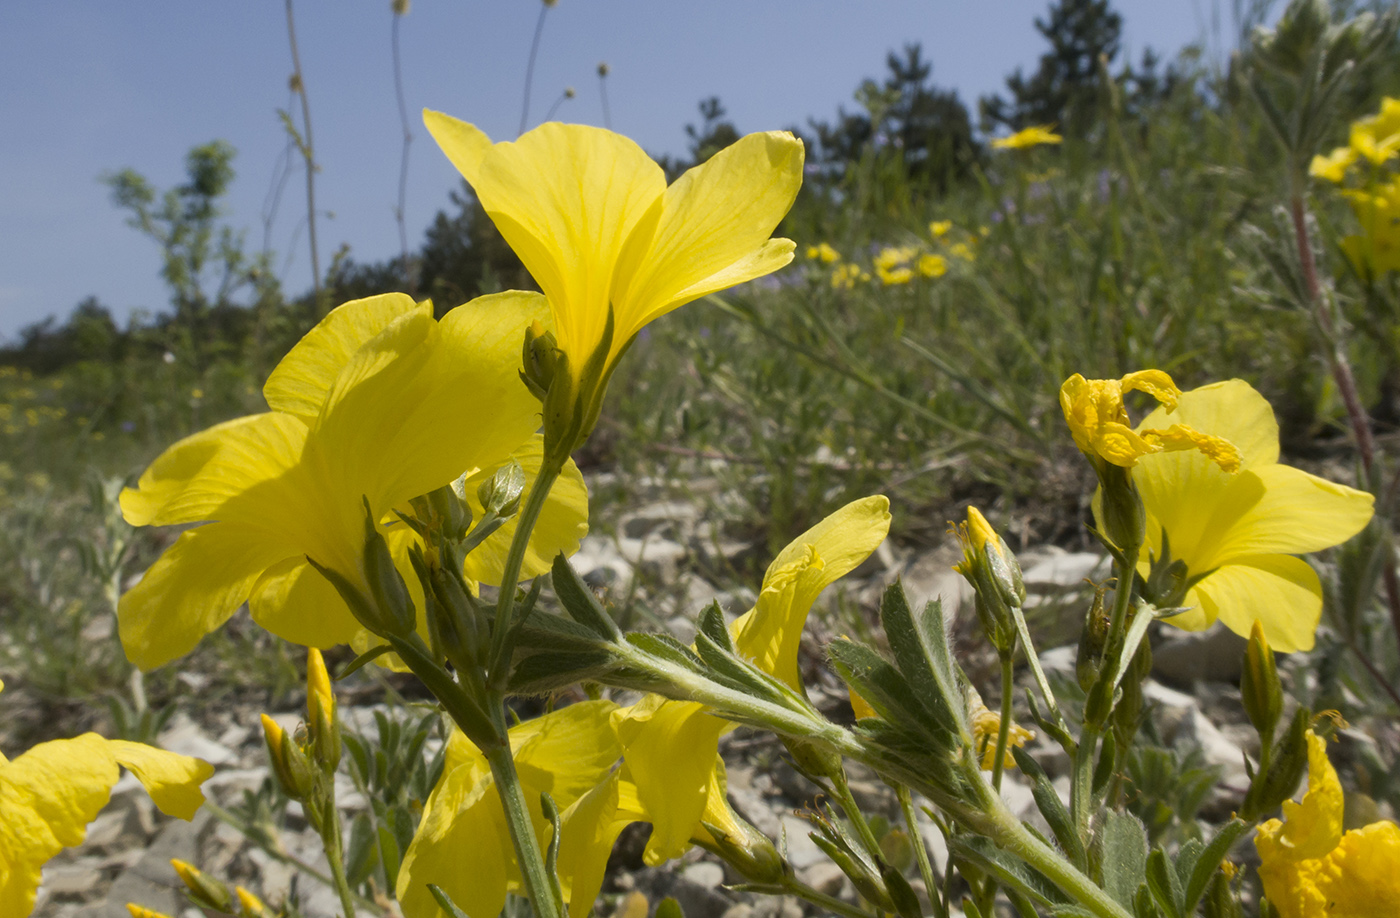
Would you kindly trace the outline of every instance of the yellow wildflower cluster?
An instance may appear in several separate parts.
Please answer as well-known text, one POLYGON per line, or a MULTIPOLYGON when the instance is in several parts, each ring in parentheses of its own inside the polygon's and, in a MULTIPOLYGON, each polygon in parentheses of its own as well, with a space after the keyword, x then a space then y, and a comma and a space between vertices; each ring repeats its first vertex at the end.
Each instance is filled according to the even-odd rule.
POLYGON ((1267 898, 1281 918, 1371 918, 1400 914, 1400 827, 1386 820, 1343 832, 1344 795, 1336 774, 1328 759, 1324 739, 1307 732, 1309 787, 1300 803, 1284 802, 1282 820, 1272 819, 1258 826, 1255 843, 1260 859, 1259 873, 1267 898))
POLYGON ((1343 187, 1341 193, 1346 197, 1361 228, 1361 233, 1345 236, 1341 246, 1359 273, 1369 276, 1400 270, 1400 170, 1396 170, 1396 158, 1400 151, 1400 99, 1387 98, 1382 101, 1379 113, 1352 123, 1348 144, 1312 159, 1310 174, 1343 187), (1356 178, 1358 183, 1348 185, 1349 178, 1356 178))
POLYGON ((67 415, 67 409, 55 403, 56 393, 63 387, 63 380, 58 377, 37 381, 31 372, 10 366, 0 367, 0 436, 13 437, 28 434, 53 422, 62 421, 67 415))
POLYGON ((830 284, 837 289, 850 290, 860 284, 876 280, 883 286, 907 285, 920 278, 936 279, 948 274, 951 257, 970 262, 975 260, 975 245, 980 237, 972 234, 954 241, 952 235, 954 225, 951 220, 931 221, 928 228, 933 249, 924 241, 906 245, 881 247, 874 256, 869 270, 854 261, 844 260, 838 250, 825 242, 807 247, 805 253, 808 260, 830 268, 830 284))

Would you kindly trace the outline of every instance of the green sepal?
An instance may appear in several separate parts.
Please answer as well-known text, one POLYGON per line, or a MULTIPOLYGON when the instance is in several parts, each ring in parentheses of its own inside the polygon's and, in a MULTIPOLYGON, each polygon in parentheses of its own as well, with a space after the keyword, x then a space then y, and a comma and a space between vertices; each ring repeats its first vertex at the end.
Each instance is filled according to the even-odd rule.
POLYGON ((573 620, 588 628, 601 639, 608 642, 617 642, 623 638, 623 633, 593 592, 572 567, 561 551, 555 558, 552 565, 552 579, 554 591, 565 610, 573 620))
POLYGON ((1019 747, 1012 746, 1010 751, 1022 773, 1031 779, 1033 797, 1039 810, 1049 826, 1058 844, 1076 867, 1082 871, 1087 870, 1088 860, 1082 840, 1075 828, 1073 820, 1057 792, 1037 760, 1019 747))

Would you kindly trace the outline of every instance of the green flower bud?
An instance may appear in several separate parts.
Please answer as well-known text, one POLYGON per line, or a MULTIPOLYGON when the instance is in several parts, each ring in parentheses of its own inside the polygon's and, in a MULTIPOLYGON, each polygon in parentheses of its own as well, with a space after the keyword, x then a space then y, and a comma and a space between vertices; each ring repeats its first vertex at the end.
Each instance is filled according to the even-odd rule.
POLYGON ((526 481, 525 474, 517 462, 511 461, 500 468, 477 488, 477 496, 486 514, 504 518, 512 517, 518 512, 526 481))
POLYGON ((185 885, 192 900, 201 907, 213 909, 220 912, 233 912, 233 896, 226 885, 217 879, 206 874, 187 862, 179 859, 171 859, 171 866, 185 885))
POLYGON ((722 859, 752 884, 777 885, 792 874, 792 867, 780 854, 770 839, 751 825, 736 816, 730 811, 730 828, 725 829, 707 822, 701 822, 709 837, 705 839, 694 839, 704 848, 722 859))
POLYGON ((563 355, 557 350, 557 342, 553 333, 545 330, 543 325, 536 320, 525 332, 522 354, 523 368, 520 372, 521 379, 536 398, 544 401, 558 372, 559 362, 563 355))
POLYGON ((1271 744, 1282 710, 1282 690, 1273 653, 1264 635, 1261 622, 1255 620, 1246 651, 1241 682, 1241 693, 1243 706, 1265 745, 1271 744))
POLYGON ((1076 678, 1081 689, 1087 693, 1097 679, 1101 669, 1111 620, 1105 609, 1104 599, 1107 587, 1098 587, 1086 621, 1081 633, 1076 660, 1076 678))

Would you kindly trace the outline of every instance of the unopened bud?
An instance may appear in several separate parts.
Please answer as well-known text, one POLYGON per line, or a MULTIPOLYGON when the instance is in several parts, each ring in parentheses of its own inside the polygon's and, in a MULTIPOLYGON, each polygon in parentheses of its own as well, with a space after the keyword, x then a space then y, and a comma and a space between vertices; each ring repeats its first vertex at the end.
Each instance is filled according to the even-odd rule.
POLYGON ((1146 514, 1139 494, 1131 479, 1129 469, 1110 463, 1097 461, 1096 467, 1101 485, 1101 503, 1103 534, 1119 550, 1129 554, 1137 552, 1145 541, 1146 525, 1146 514))
POLYGON ((362 561, 366 581, 370 589, 370 597, 378 611, 375 617, 381 629, 380 633, 403 637, 413 631, 415 618, 411 598, 406 585, 394 562, 391 552, 370 507, 368 499, 364 498, 365 543, 362 561))
POLYGON ((610 72, 610 68, 607 62, 599 62, 597 69, 597 73, 600 78, 604 78, 608 76, 610 72))
POLYGON ((1246 651, 1241 682, 1241 697, 1246 712, 1265 745, 1272 743, 1274 733, 1282 711, 1282 690, 1273 653, 1264 635, 1261 621, 1255 620, 1246 651))
POLYGON ((265 904, 255 895, 241 886, 235 886, 235 892, 242 910, 241 918, 265 918, 268 914, 265 904))
POLYGON ((809 778, 817 780, 832 779, 844 780, 841 757, 826 746, 800 737, 784 736, 780 738, 791 756, 794 765, 800 773, 809 778))
POLYGON ((1087 619, 1081 633, 1076 662, 1076 679, 1081 689, 1086 692, 1091 689, 1101 670, 1111 621, 1105 609, 1104 599, 1107 587, 1097 587, 1087 619))
POLYGON ((895 905, 882 879, 868 867, 850 851, 819 833, 814 832, 809 835, 817 845, 836 865, 848 878, 859 894, 878 909, 887 912, 896 912, 895 905))
POLYGON ((273 769, 283 790, 293 800, 304 801, 311 793, 315 783, 313 767, 302 750, 270 716, 263 714, 261 718, 265 739, 273 769))
POLYGON ((1290 799, 1297 790, 1308 765, 1308 748, 1307 735, 1312 712, 1306 708, 1299 708, 1285 733, 1273 747, 1272 758, 1267 772, 1256 775, 1246 796, 1240 815, 1247 820, 1255 819, 1278 808, 1286 800, 1290 799))
POLYGON ((233 898, 227 886, 218 880, 205 874, 189 863, 178 859, 171 859, 171 865, 187 889, 191 897, 198 905, 229 913, 232 909, 233 898))
POLYGON ((335 700, 329 675, 320 651, 314 647, 308 649, 307 678, 307 691, 308 726, 311 737, 311 749, 313 757, 327 774, 333 773, 338 766, 341 756, 341 740, 335 700))
POLYGON ((554 334, 546 329, 538 320, 525 330, 522 358, 523 368, 520 372, 521 379, 537 399, 544 400, 552 385, 558 371, 560 356, 554 334))
POLYGON ((779 884, 793 872, 790 864, 783 858, 769 838, 752 826, 730 812, 729 826, 722 828, 707 822, 701 823, 708 834, 708 839, 697 839, 706 849, 717 855, 751 883, 767 885, 779 884))
POLYGON ((966 521, 954 530, 962 545, 964 560, 954 567, 973 585, 975 593, 974 606, 987 637, 1000 653, 1011 653, 1018 637, 1013 608, 1019 608, 1024 600, 1025 590, 1019 565, 1009 547, 995 532, 975 507, 969 507, 966 521))
POLYGON ((897 913, 901 918, 922 918, 923 914, 917 896, 909 882, 893 865, 887 863, 880 866, 881 878, 897 913))
POLYGON ((477 496, 486 514, 504 518, 513 516, 518 512, 526 481, 524 471, 518 463, 512 460, 499 468, 493 475, 478 487, 477 496))
POLYGON ((464 538, 473 520, 472 511, 463 498, 452 485, 447 485, 428 493, 427 498, 433 518, 432 522, 440 528, 447 540, 459 540, 464 538))
POLYGON ((128 902, 126 907, 132 918, 171 918, 168 915, 128 902))

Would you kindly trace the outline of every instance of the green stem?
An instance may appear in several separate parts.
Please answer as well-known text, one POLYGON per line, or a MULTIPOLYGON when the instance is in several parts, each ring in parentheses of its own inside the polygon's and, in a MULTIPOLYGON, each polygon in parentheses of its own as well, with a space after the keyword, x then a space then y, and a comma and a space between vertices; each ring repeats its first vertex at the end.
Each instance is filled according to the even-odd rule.
POLYGON ((555 459, 546 455, 526 501, 520 512, 515 533, 504 568, 499 590, 495 620, 492 625, 489 682, 494 687, 502 686, 508 675, 508 662, 503 657, 513 618, 516 589, 530 537, 554 482, 558 477, 567 458, 555 459))
POLYGON ((345 872, 340 821, 333 797, 328 807, 329 813, 322 831, 322 843, 330 868, 335 886, 346 918, 355 918, 356 912, 354 894, 351 889, 345 872))
POLYGON ((1050 714, 1057 725, 1066 733, 1070 732, 1068 724, 1061 711, 1046 677, 1031 639, 1023 610, 1019 605, 1013 605, 1011 608, 1019 639, 1037 686, 1050 714))
POLYGON ((914 850, 920 875, 924 882, 930 904, 936 918, 947 918, 947 912, 938 893, 939 888, 923 837, 918 827, 917 814, 913 806, 912 795, 908 787, 901 784, 895 786, 896 793, 914 850))
POLYGON ((1004 771, 1004 760, 1009 740, 1009 733, 1012 717, 1013 685, 1013 661, 1011 651, 1000 653, 1002 694, 999 729, 993 762, 992 779, 993 786, 999 793, 1004 771))
POLYGON ((781 887, 781 891, 801 898, 844 918, 876 918, 872 913, 821 892, 798 880, 793 876, 788 876, 781 887))
POLYGON ((838 767, 831 776, 834 792, 842 808, 857 832, 869 855, 878 861, 882 856, 878 841, 850 790, 844 769, 838 767))
POLYGON ((489 763, 509 828, 518 863, 536 918, 563 918, 562 904, 555 896, 555 879, 548 873, 534 830, 529 810, 509 746, 502 746, 483 751, 489 763))

